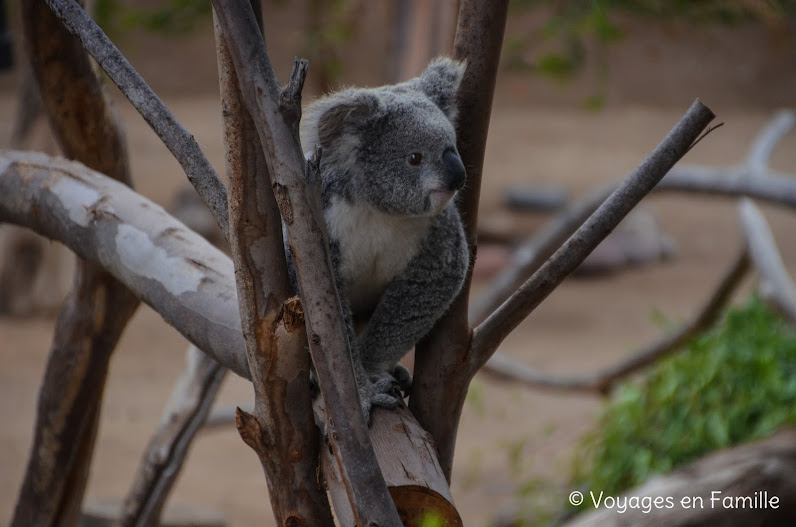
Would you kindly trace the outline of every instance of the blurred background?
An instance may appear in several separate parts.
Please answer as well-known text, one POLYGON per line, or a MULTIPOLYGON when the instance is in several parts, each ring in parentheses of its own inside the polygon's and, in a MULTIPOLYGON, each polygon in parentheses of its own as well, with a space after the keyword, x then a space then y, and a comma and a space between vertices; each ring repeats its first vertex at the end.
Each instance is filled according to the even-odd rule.
MULTIPOLYGON (((654 0, 511 0, 492 115, 481 196, 479 258, 473 295, 476 300, 510 259, 511 250, 589 190, 627 175, 655 147, 697 97, 710 107, 724 124, 682 160, 683 164, 727 167, 743 163, 749 147, 777 109, 796 107, 796 2, 751 0, 658 1, 654 0)), ((734 348, 733 334, 756 334, 770 351, 755 368, 738 358, 739 378, 717 377, 715 386, 749 386, 706 410, 696 399, 714 386, 708 383, 692 394, 694 363, 665 363, 666 371, 638 376, 613 396, 547 391, 480 375, 472 385, 459 433, 452 490, 466 525, 487 525, 496 518, 524 519, 541 526, 560 518, 570 489, 597 484, 616 492, 713 449, 770 434, 794 421, 791 387, 749 376, 756 372, 796 371, 794 329, 753 296, 753 279, 734 297, 740 323, 723 322, 697 349, 734 348), (693 408, 651 428, 648 412, 684 403, 671 394, 688 394, 693 408), (658 449, 645 434, 668 429, 678 438, 693 434, 694 444, 658 449), (658 400, 647 395, 653 382, 675 386, 658 400), (763 402, 753 396, 765 381, 773 386, 763 402), (631 459, 631 466, 618 466, 616 459, 631 459)), ((560 374, 589 373, 622 359, 690 317, 711 292, 742 246, 734 200, 682 194, 646 198, 625 237, 603 246, 578 273, 555 292, 501 347, 501 351, 536 368, 560 374)), ((294 56, 311 60, 304 101, 342 86, 393 83, 418 74, 432 56, 450 53, 458 5, 451 0, 263 0, 264 23, 268 49, 280 79, 287 80, 294 56)), ((95 0, 95 18, 198 142, 220 174, 224 168, 216 60, 209 2, 194 0, 95 0)), ((152 311, 142 306, 126 332, 112 362, 88 496, 92 500, 119 499, 126 495, 142 452, 183 365, 186 343, 152 311)), ((48 242, 45 249, 56 253, 48 282, 29 274, 6 280, 0 301, 0 525, 10 520, 29 451, 38 385, 42 377, 58 301, 70 282, 68 259, 48 242), (11 281, 45 292, 18 305, 8 299, 11 281)), ((223 513, 229 526, 272 523, 262 470, 231 424, 199 434, 173 495, 172 502, 223 513)), ((37 118, 21 140, 16 135, 28 92, 16 2, 0 2, 8 26, 0 44, 0 61, 9 65, 0 75, 0 145, 56 152, 44 119, 37 118)), ((127 133, 134 180, 138 191, 170 209, 180 209, 180 192, 188 185, 178 164, 125 99, 108 83, 127 133)), ((795 217, 791 209, 763 207, 791 276, 796 275, 795 217)), ((771 169, 796 175, 796 134, 790 132, 772 153, 771 169)), ((245 382, 229 376, 220 396, 220 405, 249 403, 253 394, 245 382)), ((712 359, 697 356, 701 369, 712 359)), ((749 355, 748 341, 737 353, 749 355)))

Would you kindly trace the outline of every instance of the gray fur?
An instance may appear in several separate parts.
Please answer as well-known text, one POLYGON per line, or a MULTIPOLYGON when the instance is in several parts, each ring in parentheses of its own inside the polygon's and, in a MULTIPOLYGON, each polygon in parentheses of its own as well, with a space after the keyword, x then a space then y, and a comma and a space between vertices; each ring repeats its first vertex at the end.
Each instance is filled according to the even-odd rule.
POLYGON ((392 408, 399 404, 400 394, 395 385, 408 389, 412 378, 398 362, 433 326, 460 292, 469 262, 462 224, 452 198, 464 183, 464 168, 455 147, 456 94, 465 65, 442 57, 432 62, 421 76, 401 84, 367 89, 347 89, 321 98, 304 111, 300 134, 305 153, 321 147, 322 206, 329 234, 333 265, 349 332, 355 371, 366 418, 374 405, 392 408))

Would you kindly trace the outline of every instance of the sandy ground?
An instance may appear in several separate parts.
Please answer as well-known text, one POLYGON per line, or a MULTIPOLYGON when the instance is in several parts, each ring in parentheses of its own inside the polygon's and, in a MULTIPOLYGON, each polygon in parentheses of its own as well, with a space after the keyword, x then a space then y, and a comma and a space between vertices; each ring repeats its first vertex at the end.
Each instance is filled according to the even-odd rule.
MULTIPOLYGON (((566 281, 504 344, 502 350, 541 368, 557 372, 585 372, 612 362, 661 334, 653 315, 659 311, 671 320, 685 319, 708 293, 740 245, 734 202, 668 195, 649 200, 649 206, 659 214, 665 229, 680 245, 676 260, 599 279, 566 281)), ((507 385, 480 377, 476 379, 460 425, 452 493, 467 525, 485 525, 490 515, 513 500, 520 483, 540 479, 552 485, 565 483, 578 438, 593 425, 600 401, 589 396, 548 393, 507 385), (520 465, 510 455, 519 449, 520 465)), ((482 217, 498 215, 503 186, 522 183, 564 183, 575 196, 600 183, 627 174, 660 140, 691 102, 687 97, 680 108, 613 106, 597 115, 574 110, 498 104, 493 113, 483 186, 482 217)), ((128 328, 113 359, 102 414, 102 422, 88 492, 89 498, 120 498, 126 493, 145 443, 157 423, 163 405, 183 365, 185 341, 148 308, 141 308, 128 328)), ((37 391, 44 367, 54 321, 0 318, 0 526, 10 520, 30 447, 37 391)), ((230 526, 273 525, 263 475, 256 458, 231 426, 198 436, 172 500, 224 512, 230 526)), ((143 193, 164 204, 185 181, 177 164, 129 105, 119 102, 119 110, 127 127, 136 185, 143 193)), ((714 108, 726 125, 703 142, 686 158, 686 162, 725 165, 740 162, 751 140, 770 115, 769 111, 714 108)), ((218 103, 212 97, 182 97, 165 99, 219 169, 223 168, 218 103)), ((765 208, 791 273, 796 274, 796 244, 792 243, 796 217, 782 209, 765 208)), ((775 153, 773 167, 796 173, 796 135, 791 134, 775 153)), ((219 400, 227 404, 248 402, 253 395, 245 382, 229 376, 219 400)), ((0 96, 0 138, 8 138, 14 98, 0 96)), ((533 227, 543 220, 508 217, 533 227)))

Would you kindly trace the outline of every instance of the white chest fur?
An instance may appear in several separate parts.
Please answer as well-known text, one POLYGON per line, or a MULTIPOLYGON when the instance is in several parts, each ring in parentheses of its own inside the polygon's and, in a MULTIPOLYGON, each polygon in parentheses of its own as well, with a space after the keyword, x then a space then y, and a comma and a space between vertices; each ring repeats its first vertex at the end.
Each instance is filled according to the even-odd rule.
POLYGON ((351 204, 342 199, 336 199, 326 208, 325 217, 330 237, 338 242, 340 248, 341 266, 340 271, 348 286, 347 291, 341 292, 346 295, 354 312, 373 310, 388 283, 404 270, 409 262, 418 252, 431 220, 427 217, 399 217, 382 213, 365 204, 351 204))

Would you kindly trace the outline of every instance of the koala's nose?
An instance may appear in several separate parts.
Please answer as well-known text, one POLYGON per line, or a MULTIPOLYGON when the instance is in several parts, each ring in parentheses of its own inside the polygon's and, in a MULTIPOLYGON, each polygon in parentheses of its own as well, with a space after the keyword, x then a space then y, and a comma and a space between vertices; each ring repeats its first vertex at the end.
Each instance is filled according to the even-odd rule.
POLYGON ((466 172, 464 166, 460 157, 455 150, 446 150, 442 156, 442 161, 445 177, 444 182, 448 190, 453 191, 459 191, 464 185, 466 176, 466 172))

